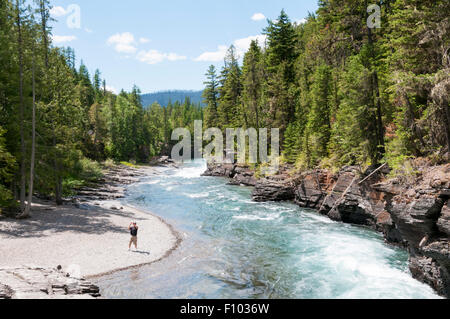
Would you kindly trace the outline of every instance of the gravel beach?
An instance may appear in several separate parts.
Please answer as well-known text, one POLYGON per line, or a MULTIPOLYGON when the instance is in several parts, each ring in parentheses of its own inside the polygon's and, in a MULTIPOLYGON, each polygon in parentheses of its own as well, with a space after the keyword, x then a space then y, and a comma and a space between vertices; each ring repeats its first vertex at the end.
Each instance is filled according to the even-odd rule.
POLYGON ((32 217, 26 220, 0 219, 0 267, 10 267, 33 266, 54 268, 61 264, 63 270, 74 276, 95 277, 117 271, 155 262, 165 257, 178 246, 180 240, 175 230, 160 218, 148 212, 144 212, 134 208, 125 206, 115 200, 91 200, 83 201, 80 205, 68 204, 58 207, 49 201, 38 200, 33 205, 32 217), (139 227, 138 244, 138 249, 127 250, 130 238, 128 227, 131 221, 136 221, 139 227))

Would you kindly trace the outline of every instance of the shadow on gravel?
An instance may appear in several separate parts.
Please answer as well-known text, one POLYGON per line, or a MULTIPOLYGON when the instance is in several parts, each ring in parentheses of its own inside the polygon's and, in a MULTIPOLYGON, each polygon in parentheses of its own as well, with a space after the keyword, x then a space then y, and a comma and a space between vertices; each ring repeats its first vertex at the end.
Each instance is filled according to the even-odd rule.
POLYGON ((58 233, 69 232, 76 232, 86 234, 102 234, 108 232, 115 232, 119 233, 128 232, 126 224, 124 227, 119 227, 108 220, 110 217, 119 216, 130 218, 138 222, 144 219, 135 217, 133 213, 129 212, 106 209, 99 207, 87 204, 81 209, 77 208, 72 205, 67 205, 56 207, 48 202, 39 202, 33 209, 31 218, 25 220, 3 219, 0 225, 0 236, 4 236, 18 238, 40 238, 48 236, 44 232, 58 233))
POLYGON ((134 253, 144 255, 151 255, 151 253, 146 251, 142 251, 136 250, 138 251, 131 251, 134 253))

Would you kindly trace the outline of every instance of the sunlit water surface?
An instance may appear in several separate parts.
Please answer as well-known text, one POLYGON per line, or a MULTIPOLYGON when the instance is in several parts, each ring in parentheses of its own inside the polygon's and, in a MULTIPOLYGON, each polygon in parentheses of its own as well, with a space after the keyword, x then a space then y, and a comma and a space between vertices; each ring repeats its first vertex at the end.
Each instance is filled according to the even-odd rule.
POLYGON ((202 160, 186 164, 182 169, 160 169, 159 174, 145 179, 140 183, 130 186, 124 203, 150 211, 162 217, 179 231, 183 239, 181 246, 169 257, 155 264, 106 276, 98 280, 103 296, 110 298, 335 298, 438 298, 431 288, 413 279, 408 270, 406 251, 385 244, 381 235, 371 230, 335 222, 313 211, 302 209, 291 203, 256 203, 251 201, 251 188, 227 185, 227 179, 200 176, 206 169, 206 165, 202 160))

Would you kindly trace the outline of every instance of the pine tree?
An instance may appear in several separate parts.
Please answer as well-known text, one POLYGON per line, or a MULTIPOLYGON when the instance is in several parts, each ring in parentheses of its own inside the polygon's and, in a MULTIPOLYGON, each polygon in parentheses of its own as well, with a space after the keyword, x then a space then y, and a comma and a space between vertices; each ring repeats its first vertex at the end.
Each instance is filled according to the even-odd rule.
POLYGON ((207 80, 204 84, 206 86, 203 92, 204 103, 206 104, 205 118, 205 122, 206 126, 210 128, 214 127, 218 127, 219 122, 218 113, 218 94, 219 96, 218 88, 219 84, 217 78, 217 74, 214 65, 211 65, 208 70, 205 76, 206 76, 207 80))
POLYGON ((371 98, 371 72, 363 65, 361 56, 355 56, 349 60, 345 71, 343 74, 339 93, 341 97, 341 103, 332 128, 332 138, 330 147, 333 159, 338 166, 361 164, 367 165, 374 164, 376 160, 378 151, 375 129, 376 121, 371 98))
POLYGON ((262 53, 257 41, 253 40, 251 43, 249 50, 245 55, 244 60, 242 76, 243 86, 242 98, 243 112, 248 115, 249 126, 257 129, 258 131, 261 126, 261 104, 263 80, 264 71, 262 61, 262 53))
POLYGON ((279 128, 284 132, 290 122, 295 120, 296 97, 297 93, 295 79, 295 70, 294 65, 298 55, 296 47, 296 33, 293 25, 284 10, 282 10, 276 22, 269 21, 269 26, 263 31, 267 38, 266 60, 267 59, 266 93, 269 106, 269 113, 270 121, 269 126, 279 128))
POLYGON ((331 72, 329 66, 323 64, 317 68, 314 77, 314 81, 311 88, 312 103, 310 111, 308 115, 308 121, 306 127, 306 137, 304 143, 308 145, 305 149, 308 149, 308 153, 304 153, 308 160, 309 165, 313 166, 317 165, 319 160, 328 157, 328 145, 331 134, 331 124, 330 120, 331 106, 330 102, 331 90, 331 72))
POLYGON ((228 50, 225 57, 224 66, 221 73, 219 92, 219 103, 218 110, 220 122, 222 128, 248 126, 247 113, 240 107, 242 89, 241 76, 242 72, 239 65, 235 47, 232 45, 228 50))

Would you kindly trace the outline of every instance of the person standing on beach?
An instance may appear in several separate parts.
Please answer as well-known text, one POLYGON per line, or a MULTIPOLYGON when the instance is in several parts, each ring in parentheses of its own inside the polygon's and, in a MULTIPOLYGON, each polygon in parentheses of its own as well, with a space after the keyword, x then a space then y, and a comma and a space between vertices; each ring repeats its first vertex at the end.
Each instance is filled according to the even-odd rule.
POLYGON ((139 227, 137 226, 136 222, 132 222, 129 226, 128 228, 130 232, 131 236, 131 238, 129 244, 129 250, 131 250, 131 246, 133 243, 137 251, 138 246, 137 245, 137 236, 139 227))

